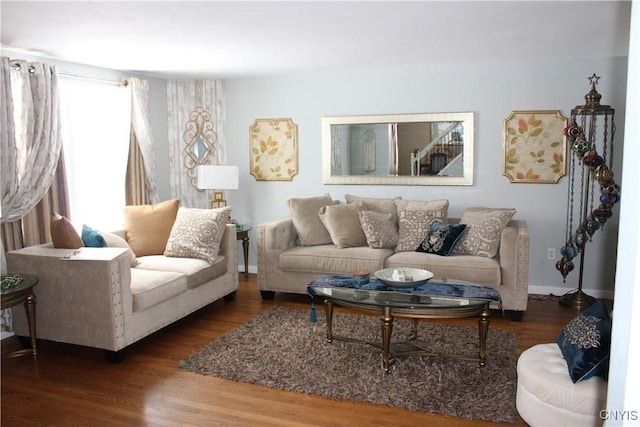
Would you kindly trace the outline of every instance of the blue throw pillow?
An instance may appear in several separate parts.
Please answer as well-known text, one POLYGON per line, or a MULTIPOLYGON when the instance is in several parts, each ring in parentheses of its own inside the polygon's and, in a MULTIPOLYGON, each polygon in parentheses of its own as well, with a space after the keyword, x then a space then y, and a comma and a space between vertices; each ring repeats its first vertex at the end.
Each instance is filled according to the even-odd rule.
POLYGON ((466 224, 446 224, 436 219, 431 225, 430 230, 425 238, 415 251, 417 252, 430 253, 444 256, 448 256, 452 251, 457 243, 460 239, 467 226, 466 224))
POLYGON ((570 376, 574 383, 596 376, 600 376, 607 380, 608 376, 609 359, 611 340, 611 328, 612 322, 603 300, 598 300, 565 326, 558 337, 557 342, 567 363, 570 376))
POLYGON ((81 238, 85 247, 107 247, 107 243, 101 234, 97 231, 85 225, 83 225, 82 231, 81 238))

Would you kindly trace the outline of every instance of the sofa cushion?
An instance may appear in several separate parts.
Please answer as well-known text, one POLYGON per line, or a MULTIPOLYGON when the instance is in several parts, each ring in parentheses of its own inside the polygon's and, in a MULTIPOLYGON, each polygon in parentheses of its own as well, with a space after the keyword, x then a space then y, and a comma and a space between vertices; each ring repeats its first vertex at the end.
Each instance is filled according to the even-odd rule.
POLYGON ((83 225, 81 236, 82 242, 83 242, 83 246, 88 247, 106 247, 108 246, 105 240, 101 234, 96 230, 86 225, 83 225))
POLYGON ((392 214, 366 210, 359 212, 359 220, 366 239, 368 246, 372 248, 387 248, 392 249, 398 244, 398 233, 397 224, 392 214))
POLYGON ((565 326, 558 337, 557 342, 566 361, 571 380, 575 383, 588 379, 594 376, 600 376, 607 380, 608 374, 612 323, 606 307, 602 300, 598 300, 565 326))
POLYGON ((213 263, 209 263, 207 260, 195 258, 184 258, 166 257, 162 255, 151 255, 140 257, 136 269, 182 273, 187 278, 187 287, 190 289, 197 287, 226 273, 227 269, 227 265, 226 258, 221 255, 216 258, 213 263))
POLYGON ((124 215, 125 231, 126 239, 136 256, 153 255, 159 255, 164 253, 178 210, 180 201, 177 199, 172 199, 160 203, 156 205, 146 205, 124 206, 124 215))
POLYGON ((131 289, 133 296, 133 311, 138 312, 146 310, 155 305, 179 295, 187 290, 187 279, 182 273, 131 268, 131 289))
POLYGON ((345 197, 346 202, 349 203, 363 202, 366 210, 382 213, 387 213, 391 214, 395 223, 397 223, 398 219, 397 214, 397 208, 394 202, 396 200, 401 200, 401 197, 397 197, 392 199, 380 198, 376 198, 360 197, 348 194, 346 194, 345 197))
POLYGON ((437 219, 446 219, 448 211, 449 201, 442 199, 441 200, 425 201, 416 201, 394 200, 398 210, 399 226, 399 237, 398 244, 395 249, 396 252, 411 251, 415 251, 429 231, 433 221, 437 219))
POLYGON ((287 250, 280 254, 279 263, 280 269, 286 271, 297 271, 330 274, 351 274, 357 270, 367 270, 372 272, 383 268, 385 258, 394 252, 389 249, 373 249, 365 246, 339 249, 332 245, 316 245, 318 246, 306 247, 298 246, 287 250))
POLYGON ((460 224, 467 224, 467 229, 462 238, 453 250, 453 254, 460 255, 471 255, 489 257, 495 257, 498 251, 500 245, 501 233, 516 212, 516 209, 492 208, 488 208, 476 207, 467 209, 460 220, 460 224))
POLYGON ((197 209, 180 207, 171 231, 164 253, 166 257, 197 258, 204 259, 212 263, 218 255, 221 241, 227 223, 229 222, 231 207, 227 206, 219 209, 197 209))
POLYGON ((384 268, 401 267, 421 268, 433 272, 435 277, 442 278, 448 278, 466 281, 477 284, 488 285, 499 287, 502 283, 501 278, 501 267, 497 259, 484 257, 470 256, 449 256, 447 257, 433 254, 416 252, 402 252, 395 253, 385 260, 384 268))
POLYGON ((138 264, 138 260, 131 248, 125 239, 116 234, 109 232, 100 231, 100 233, 106 243, 107 247, 117 247, 126 248, 128 256, 129 257, 131 266, 135 266, 138 264))
POLYGON ((444 256, 448 256, 452 251, 461 237, 466 228, 466 224, 446 224, 439 220, 435 220, 431 225, 429 232, 425 238, 415 251, 420 252, 424 252, 444 256))
POLYGON ((292 198, 288 200, 288 204, 289 212, 301 246, 305 246, 322 245, 332 243, 331 237, 318 216, 319 211, 323 206, 334 205, 339 203, 333 200, 328 193, 326 195, 306 198, 292 198))
POLYGON ((341 205, 330 205, 321 207, 318 214, 321 221, 324 226, 329 233, 332 242, 339 248, 364 246, 368 243, 359 220, 359 213, 363 206, 362 202, 356 203, 341 205))
POLYGON ((81 238, 77 231, 67 218, 56 213, 54 213, 50 224, 50 231, 52 243, 55 248, 68 249, 77 249, 83 246, 83 243, 81 238))

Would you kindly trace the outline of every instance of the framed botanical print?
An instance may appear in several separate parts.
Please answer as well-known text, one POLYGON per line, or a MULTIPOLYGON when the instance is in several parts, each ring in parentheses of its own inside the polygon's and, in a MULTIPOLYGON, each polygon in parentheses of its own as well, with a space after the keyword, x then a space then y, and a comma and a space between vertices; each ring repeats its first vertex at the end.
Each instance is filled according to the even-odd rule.
POLYGON ((566 173, 566 158, 567 142, 563 131, 569 121, 558 110, 546 111, 513 111, 504 121, 504 136, 503 147, 504 151, 503 164, 503 175, 507 177, 511 183, 557 183, 566 173))
POLYGON ((281 119, 256 119, 250 127, 250 174, 254 176, 257 181, 291 181, 298 172, 298 128, 291 118, 281 119))

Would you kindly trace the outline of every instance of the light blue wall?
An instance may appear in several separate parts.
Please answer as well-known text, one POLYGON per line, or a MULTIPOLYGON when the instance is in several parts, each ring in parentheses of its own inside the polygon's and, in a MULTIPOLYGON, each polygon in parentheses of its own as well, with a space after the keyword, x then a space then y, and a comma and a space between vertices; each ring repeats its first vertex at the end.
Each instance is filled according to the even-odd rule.
MULTIPOLYGON (((619 183, 622 150, 627 58, 467 63, 406 68, 395 67, 322 72, 273 77, 225 80, 223 84, 227 104, 225 133, 228 146, 228 163, 240 166, 240 190, 228 192, 227 197, 233 208, 233 216, 244 223, 256 224, 287 216, 286 200, 292 197, 305 197, 328 193, 343 202, 346 193, 364 196, 383 197, 401 196, 406 199, 423 200, 446 198, 450 201, 450 216, 459 216, 470 206, 516 207, 516 218, 528 221, 531 242, 529 287, 535 292, 560 294, 577 287, 577 271, 570 274, 565 284, 555 268, 556 260, 547 260, 547 248, 555 248, 557 254, 565 242, 566 206, 568 180, 564 178, 557 184, 511 184, 502 174, 502 132, 504 119, 514 110, 559 110, 567 117, 574 106, 584 104, 584 96, 589 90, 588 77, 595 73, 602 77, 597 88, 603 96, 602 103, 616 107, 616 174, 619 183), (364 186, 322 185, 321 116, 471 111, 475 113, 475 183, 472 187, 426 186, 364 186), (289 182, 257 182, 249 173, 249 127, 255 119, 289 117, 299 126, 299 173, 289 182)), ((614 210, 614 216, 587 246, 583 287, 594 296, 611 296, 615 266, 618 212, 614 210)), ((255 272, 255 233, 254 229, 250 257, 251 270, 255 272)))

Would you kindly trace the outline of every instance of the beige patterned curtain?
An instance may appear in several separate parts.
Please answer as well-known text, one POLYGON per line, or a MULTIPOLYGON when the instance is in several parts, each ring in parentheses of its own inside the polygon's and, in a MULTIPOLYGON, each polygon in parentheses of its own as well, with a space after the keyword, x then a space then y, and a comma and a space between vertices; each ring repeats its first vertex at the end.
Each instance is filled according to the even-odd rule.
POLYGON ((215 154, 207 164, 226 164, 225 140, 223 129, 225 114, 225 107, 221 81, 210 80, 168 80, 167 85, 167 95, 169 142, 169 167, 171 191, 171 197, 180 198, 182 206, 196 208, 209 208, 211 195, 205 191, 199 191, 195 186, 193 176, 193 165, 185 152, 186 145, 185 136, 195 111, 204 112, 208 118, 206 125, 215 136, 214 146, 215 154))

